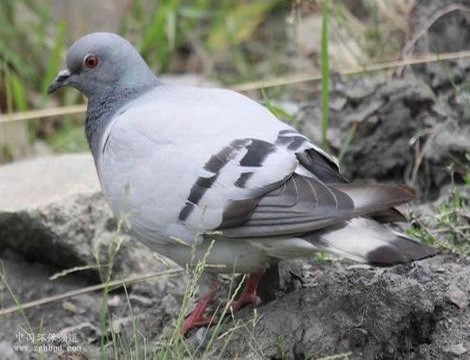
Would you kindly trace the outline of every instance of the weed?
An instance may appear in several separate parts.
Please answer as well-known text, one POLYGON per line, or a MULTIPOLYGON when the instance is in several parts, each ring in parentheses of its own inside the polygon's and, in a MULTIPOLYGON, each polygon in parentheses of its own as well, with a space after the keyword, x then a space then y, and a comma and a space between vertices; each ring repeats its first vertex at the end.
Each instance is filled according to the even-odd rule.
POLYGON ((321 40, 320 56, 321 76, 321 99, 322 127, 321 125, 322 135, 321 144, 324 149, 328 151, 327 131, 329 126, 329 83, 330 79, 329 68, 328 39, 328 0, 325 0, 322 5, 322 17, 321 40))
MULTIPOLYGON (((26 325, 27 331, 21 328, 20 331, 27 333, 32 341, 29 347, 39 347, 41 338, 36 334, 42 334, 43 325, 42 318, 37 331, 36 332, 34 328, 27 317, 24 309, 20 300, 16 295, 14 291, 9 284, 7 280, 6 271, 3 262, 0 262, 0 281, 4 286, 7 290, 13 300, 21 315, 26 325)), ((39 359, 46 359, 45 354, 38 352, 39 359)))
POLYGON ((280 106, 276 104, 267 96, 266 91, 262 89, 261 91, 262 97, 262 104, 277 118, 285 122, 290 123, 294 123, 296 119, 293 115, 289 113, 284 109, 280 106))
POLYGON ((284 342, 282 337, 278 335, 275 340, 275 346, 277 350, 277 358, 281 360, 283 360, 287 359, 287 352, 285 348, 284 342))
MULTIPOLYGON (((217 76, 230 73, 227 68, 233 69, 235 73, 227 77, 227 81, 233 82, 233 78, 252 79, 255 75, 254 67, 249 55, 242 47, 245 42, 252 39, 259 25, 282 0, 270 1, 258 0, 251 2, 204 0, 191 1, 183 0, 174 0, 154 2, 142 0, 131 1, 123 16, 120 33, 133 41, 151 67, 160 73, 172 70, 185 72, 186 68, 171 66, 177 63, 185 63, 188 53, 200 63, 204 72, 217 76), (222 64, 220 72, 214 71, 214 63, 222 64)), ((54 22, 49 8, 50 4, 27 0, 4 0, 0 13, 0 111, 9 113, 25 111, 32 107, 45 107, 48 100, 45 95, 46 88, 62 66, 65 49, 65 36, 68 30, 64 22, 54 22)), ((87 151, 87 146, 80 123, 74 118, 67 118, 65 122, 47 122, 33 123, 29 125, 32 141, 39 137, 44 137, 55 151, 64 152, 87 151)), ((65 92, 55 96, 61 104, 71 105, 82 99, 75 94, 72 98, 65 92)), ((1 150, 9 160, 15 152, 7 148, 1 150)))
POLYGON ((460 189, 454 184, 453 177, 453 166, 449 166, 449 170, 452 178, 452 185, 446 201, 442 201, 436 206, 431 219, 421 218, 415 214, 412 214, 412 227, 406 231, 408 235, 413 236, 426 243, 436 246, 445 252, 455 253, 464 256, 470 255, 470 205, 468 197, 463 197, 460 189))

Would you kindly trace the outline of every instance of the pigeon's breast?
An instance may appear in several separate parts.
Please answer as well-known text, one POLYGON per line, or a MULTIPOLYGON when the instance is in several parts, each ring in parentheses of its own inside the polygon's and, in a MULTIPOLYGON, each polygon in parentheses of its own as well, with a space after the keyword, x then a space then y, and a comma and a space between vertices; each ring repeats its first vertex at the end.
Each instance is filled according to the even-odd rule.
POLYGON ((190 169, 185 169, 182 158, 178 156, 177 149, 171 144, 146 144, 146 139, 141 139, 132 144, 118 141, 112 134, 97 166, 100 180, 104 195, 116 217, 124 219, 128 222, 132 229, 142 237, 151 239, 157 242, 164 241, 168 234, 166 228, 177 221, 179 209, 184 206, 185 199, 182 194, 184 187, 181 183, 189 183, 195 178, 190 169))

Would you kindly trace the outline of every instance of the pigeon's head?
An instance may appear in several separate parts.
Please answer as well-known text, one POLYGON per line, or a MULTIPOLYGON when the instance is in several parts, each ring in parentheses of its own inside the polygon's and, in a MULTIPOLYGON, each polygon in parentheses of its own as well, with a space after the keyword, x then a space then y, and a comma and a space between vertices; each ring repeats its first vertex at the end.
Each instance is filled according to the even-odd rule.
POLYGON ((77 89, 89 98, 109 93, 113 89, 143 87, 157 82, 156 78, 140 55, 128 41, 116 34, 101 32, 88 34, 76 41, 69 50, 67 56, 67 68, 59 72, 56 78, 47 89, 48 95, 63 86, 70 86, 77 89))

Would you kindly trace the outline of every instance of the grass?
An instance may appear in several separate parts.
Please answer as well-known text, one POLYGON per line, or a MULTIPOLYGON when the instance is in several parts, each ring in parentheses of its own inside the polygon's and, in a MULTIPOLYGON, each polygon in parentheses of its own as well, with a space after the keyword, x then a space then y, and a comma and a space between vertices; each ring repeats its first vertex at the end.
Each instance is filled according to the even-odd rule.
MULTIPOLYGON (((185 283, 183 299, 179 314, 155 346, 149 346, 150 340, 147 336, 147 329, 143 328, 139 320, 142 315, 136 314, 131 303, 127 286, 125 282, 112 280, 113 266, 116 256, 120 249, 123 239, 121 232, 122 221, 119 226, 112 241, 108 245, 107 260, 103 262, 97 252, 98 246, 93 250, 97 264, 93 266, 83 266, 65 270, 54 275, 49 279, 54 280, 77 272, 94 268, 98 270, 102 279, 100 322, 100 335, 98 340, 101 358, 106 359, 110 358, 174 360, 185 359, 212 359, 215 353, 223 353, 231 338, 234 331, 240 328, 246 328, 249 332, 256 323, 256 314, 253 320, 245 324, 239 321, 235 321, 233 326, 228 328, 222 325, 226 317, 230 315, 230 306, 244 281, 239 281, 235 287, 234 275, 230 277, 229 289, 225 305, 217 307, 218 319, 204 334, 197 346, 190 346, 181 336, 179 332, 191 303, 196 297, 199 280, 208 266, 207 261, 212 245, 207 250, 202 259, 196 259, 195 253, 196 247, 192 247, 192 261, 183 274, 185 283), (114 324, 113 315, 108 302, 111 292, 122 287, 124 291, 128 313, 131 320, 131 336, 127 337, 125 333, 118 332, 114 324)), ((2 268, 0 272, 0 282, 4 285, 14 302, 26 325, 28 333, 33 334, 43 333, 44 325, 53 325, 40 323, 37 327, 29 321, 26 310, 31 308, 28 303, 23 304, 9 284, 5 270, 2 268)), ((86 355, 90 350, 86 342, 80 342, 81 352, 86 355)), ((46 359, 48 354, 39 354, 40 359, 46 359)), ((58 296, 55 300, 64 299, 58 296)), ((83 293, 78 291, 76 295, 83 293)), ((254 337, 251 341, 255 341, 254 337)))
MULTIPOLYGON (((42 333, 43 324, 42 321, 39 325, 38 331, 36 332, 26 315, 25 311, 22 306, 20 299, 16 295, 14 291, 11 287, 8 282, 5 268, 3 262, 0 261, 0 283, 2 283, 7 290, 14 302, 20 313, 23 320, 26 325, 26 331, 22 328, 17 330, 17 332, 26 333, 27 336, 32 336, 33 341, 32 342, 33 346, 39 346, 39 337, 33 335, 42 333)), ((46 359, 45 355, 39 352, 38 356, 40 360, 46 359)))
POLYGON ((329 83, 330 79, 329 68, 329 64, 328 41, 329 37, 328 32, 328 0, 324 0, 322 7, 322 16, 321 39, 320 56, 321 78, 321 98, 320 102, 322 117, 322 121, 321 125, 322 135, 321 144, 324 150, 328 152, 328 146, 327 133, 329 126, 329 83))
MULTIPOLYGON (((248 3, 235 0, 195 0, 165 0, 157 2, 133 0, 125 10, 119 33, 128 38, 135 44, 151 67, 158 72, 184 72, 191 62, 197 61, 198 70, 216 77, 222 72, 226 81, 233 82, 235 78, 253 79, 255 73, 248 54, 243 48, 244 44, 255 37, 258 26, 281 4, 281 0, 272 1, 256 0, 248 3), (219 72, 220 64, 224 70, 228 67, 233 70, 219 72)), ((33 108, 50 107, 51 100, 45 96, 47 86, 63 66, 63 60, 66 49, 66 35, 71 31, 65 21, 54 22, 48 3, 40 3, 30 0, 4 0, 0 14, 0 112, 5 113, 22 112, 33 108)), ((79 129, 83 125, 73 116, 66 124, 59 122, 42 122, 29 125, 32 140, 44 137, 54 150, 59 152, 84 151, 88 148, 79 129)), ((68 92, 62 92, 54 98, 61 104, 70 105, 82 100, 75 95, 70 97, 68 92)), ((10 160, 13 152, 8 149, 0 149, 7 157, 2 160, 10 160)))
POLYGON ((266 92, 263 88, 261 91, 262 100, 262 104, 276 117, 287 123, 293 124, 296 120, 295 116, 291 114, 284 109, 280 106, 274 103, 268 96, 266 92))
MULTIPOLYGON (((343 2, 335 0, 316 2, 299 1, 294 4, 285 0, 266 1, 214 0, 165 0, 156 2, 133 0, 125 10, 119 32, 136 44, 150 66, 158 72, 198 72, 217 79, 225 84, 234 84, 258 79, 268 73, 268 79, 289 69, 282 57, 288 42, 295 42, 295 38, 289 38, 286 34, 295 30, 296 23, 311 6, 321 7, 322 26, 319 62, 321 78, 322 146, 327 149, 328 116, 330 60, 340 57, 329 53, 329 43, 352 39, 371 61, 396 56, 400 47, 395 41, 408 32, 404 19, 411 10, 410 2, 405 0, 396 1, 393 5, 384 7, 383 0, 365 0, 362 5, 367 9, 367 16, 360 19, 343 2), (276 47, 269 46, 271 33, 259 35, 268 28, 265 24, 280 23, 284 30, 276 33, 276 47), (336 33, 338 27, 351 35, 347 39, 336 33), (259 63, 268 65, 268 71, 258 69, 259 63), (298 18, 292 14, 300 8, 298 18)), ((48 83, 63 65, 66 34, 70 31, 65 22, 53 22, 47 3, 42 5, 30 0, 5 0, 0 19, 0 109, 12 113, 45 106, 51 101, 44 96, 48 83), (25 8, 28 14, 25 27, 17 26, 19 15, 25 8), (33 35, 29 28, 36 30, 33 35)), ((87 146, 81 129, 81 117, 67 117, 65 121, 30 123, 31 139, 45 138, 54 151, 61 152, 87 151, 87 146)), ((54 98, 61 104, 69 105, 81 100, 75 91, 65 91, 54 98)), ((14 152, 4 149, 0 151, 10 158, 14 152)), ((340 158, 348 151, 346 146, 341 150, 340 158)), ((353 127, 349 135, 354 136, 353 127)), ((276 96, 283 96, 283 90, 276 96)))
MULTIPOLYGON (((314 2, 290 2, 286 0, 265 1, 217 0, 166 0, 155 2, 132 0, 124 11, 123 19, 118 32, 128 38, 136 45, 152 68, 158 72, 199 72, 228 84, 235 84, 278 74, 286 72, 290 67, 282 57, 289 42, 295 42, 295 38, 289 38, 288 33, 295 30, 297 18, 292 14, 298 9, 307 12, 314 2), (268 25, 275 22, 282 31, 273 31, 268 25), (276 35, 276 44, 271 45, 273 33, 276 35), (259 63, 264 66, 264 70, 259 69, 259 63)), ((45 96, 45 90, 49 82, 63 65, 66 36, 70 31, 64 21, 54 22, 47 2, 41 4, 31 0, 4 0, 0 17, 0 109, 4 112, 17 112, 45 106, 51 102, 45 96)), ((341 1, 324 1, 320 60, 322 81, 322 145, 327 147, 326 134, 328 127, 328 82, 329 74, 328 42, 335 41, 337 35, 328 33, 328 24, 332 23, 347 29, 371 60, 377 59, 373 52, 378 48, 388 48, 390 34, 406 30, 401 19, 409 10, 404 0, 384 9, 380 0, 369 0, 364 3, 370 13, 368 17, 359 21, 341 1), (366 29, 372 29, 378 36, 367 39, 366 29), (361 21, 366 24, 361 27, 361 21)), ((32 139, 43 138, 58 152, 87 151, 83 135, 77 130, 81 125, 77 117, 67 118, 67 123, 57 122, 43 122, 29 125, 32 139)), ((61 104, 70 105, 80 101, 75 91, 67 91, 55 96, 55 100, 61 104)), ((386 50, 389 56, 397 53, 386 50)), ((4 149, 5 154, 12 153, 4 149)))
POLYGON ((447 199, 437 204, 433 207, 433 213, 431 219, 412 213, 412 227, 406 231, 409 235, 419 239, 423 242, 434 246, 440 249, 445 253, 453 253, 465 257, 470 255, 470 199, 462 197, 460 188, 456 186, 453 180, 454 174, 452 165, 449 170, 452 180, 452 186, 447 196, 447 199))

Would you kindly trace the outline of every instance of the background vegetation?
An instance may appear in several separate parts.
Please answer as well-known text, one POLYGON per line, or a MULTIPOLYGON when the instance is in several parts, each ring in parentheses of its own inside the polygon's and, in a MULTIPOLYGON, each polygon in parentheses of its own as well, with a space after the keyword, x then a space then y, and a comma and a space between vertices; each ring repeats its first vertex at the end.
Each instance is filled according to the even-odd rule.
MULTIPOLYGON (((202 78, 215 80, 227 86, 258 80, 266 81, 284 74, 306 74, 319 69, 321 14, 319 2, 312 0, 251 0, 162 0, 158 1, 138 0, 104 1, 100 6, 89 1, 73 2, 62 0, 3 0, 0 12, 0 111, 8 114, 82 103, 83 99, 74 91, 62 91, 52 99, 45 96, 47 86, 64 64, 64 55, 69 45, 80 36, 91 31, 105 30, 118 32, 134 43, 149 64, 158 74, 198 73, 202 78)), ((413 1, 400 0, 386 6, 383 0, 353 1, 333 1, 329 2, 329 35, 331 66, 336 69, 396 58, 407 36, 407 25, 402 19, 412 9, 413 1)), ((53 151, 86 151, 86 144, 80 127, 83 116, 50 117, 47 111, 33 117, 34 121, 3 125, 0 120, 0 161, 7 161, 36 153, 37 149, 31 145, 39 139, 46 142, 53 151)), ((310 86, 290 89, 288 97, 304 98, 315 93, 316 87, 310 86)), ((279 86, 267 91, 265 98, 286 97, 285 87, 279 86)))

